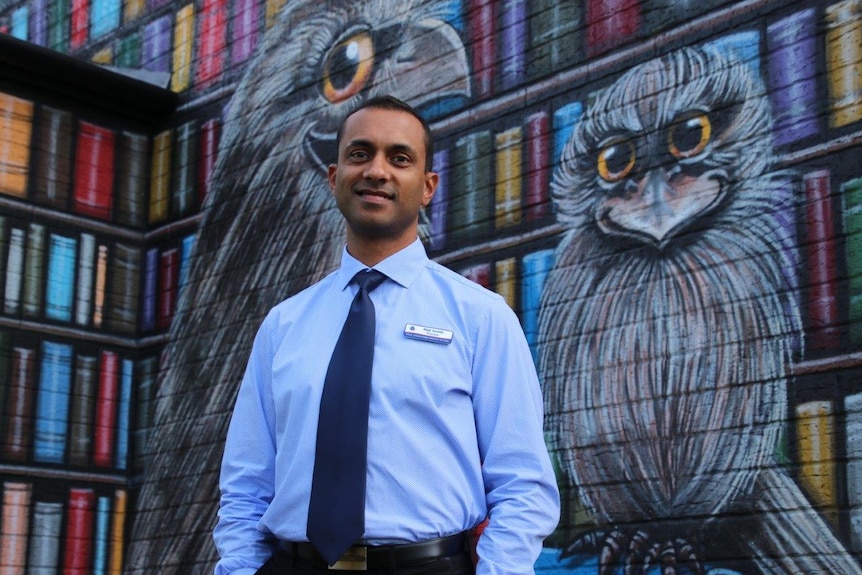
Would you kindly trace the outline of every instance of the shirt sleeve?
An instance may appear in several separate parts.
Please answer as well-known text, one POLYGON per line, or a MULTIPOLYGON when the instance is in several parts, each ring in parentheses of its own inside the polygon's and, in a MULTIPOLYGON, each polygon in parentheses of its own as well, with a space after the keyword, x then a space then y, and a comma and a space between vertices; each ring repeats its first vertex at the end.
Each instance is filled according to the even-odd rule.
POLYGON ((264 322, 256 337, 234 408, 227 435, 220 476, 221 497, 217 523, 213 536, 220 558, 215 567, 215 575, 252 575, 274 552, 274 540, 258 528, 259 521, 273 499, 274 489, 275 443, 274 410, 271 389, 270 367, 272 355, 272 345, 267 327, 272 320, 270 316, 264 322))
POLYGON ((478 562, 477 575, 532 574, 544 540, 554 529, 559 521, 560 507, 559 493, 543 434, 543 403, 535 366, 525 336, 516 316, 500 299, 498 305, 491 307, 478 329, 473 370, 473 402, 489 516, 477 546, 478 562))

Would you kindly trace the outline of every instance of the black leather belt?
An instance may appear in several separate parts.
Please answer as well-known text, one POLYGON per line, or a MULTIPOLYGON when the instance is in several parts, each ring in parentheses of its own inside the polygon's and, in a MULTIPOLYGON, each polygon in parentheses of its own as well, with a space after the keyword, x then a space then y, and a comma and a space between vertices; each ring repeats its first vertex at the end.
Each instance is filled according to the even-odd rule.
POLYGON ((334 564, 330 566, 309 542, 283 542, 282 549, 287 553, 321 567, 336 570, 360 570, 387 568, 391 566, 404 566, 456 555, 467 551, 467 541, 466 532, 450 536, 418 543, 393 545, 369 546, 353 546, 334 564))

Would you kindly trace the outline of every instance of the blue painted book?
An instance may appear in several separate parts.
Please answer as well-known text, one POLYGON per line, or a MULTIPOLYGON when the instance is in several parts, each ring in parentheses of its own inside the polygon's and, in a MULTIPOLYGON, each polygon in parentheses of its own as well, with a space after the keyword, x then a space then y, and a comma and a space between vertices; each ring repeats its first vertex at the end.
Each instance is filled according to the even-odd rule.
POLYGON ((37 398, 34 445, 34 460, 39 462, 54 463, 63 463, 66 451, 66 442, 72 367, 72 345, 43 341, 41 352, 41 364, 37 398))
POLYGON ((120 23, 121 8, 121 4, 120 0, 92 0, 91 7, 91 35, 93 39, 103 36, 119 27, 120 23))
POLYGON ((538 315, 542 293, 546 277, 554 262, 554 249, 544 249, 523 256, 521 274, 521 322, 535 362, 538 358, 538 315))
POLYGON ((179 301, 184 287, 188 280, 188 276, 190 264, 190 259, 196 236, 195 234, 190 234, 182 239, 180 247, 180 258, 178 284, 178 289, 177 300, 179 301))
POLYGON ((558 164, 563 151, 571 136, 583 112, 583 105, 579 102, 572 102, 559 108, 554 112, 553 121, 554 155, 552 159, 553 166, 558 164))
POLYGON ((756 30, 747 30, 722 36, 705 44, 705 48, 714 50, 728 57, 734 57, 748 64, 755 74, 760 74, 760 33, 756 30))
POLYGON ((115 468, 125 471, 128 467, 130 428, 130 415, 134 365, 132 359, 123 359, 121 364, 120 389, 117 420, 116 439, 115 468))
POLYGON ((25 4, 12 11, 10 19, 9 32, 10 35, 21 40, 28 41, 29 28, 28 24, 29 18, 28 4, 25 4))
POLYGON ((108 546, 109 542, 110 506, 110 497, 104 496, 100 496, 97 500, 96 517, 95 542, 92 571, 93 575, 106 575, 107 571, 108 546))
POLYGON ((46 295, 46 316, 50 319, 66 322, 70 322, 72 318, 72 311, 74 290, 75 266, 77 239, 51 233, 49 241, 49 256, 46 295))

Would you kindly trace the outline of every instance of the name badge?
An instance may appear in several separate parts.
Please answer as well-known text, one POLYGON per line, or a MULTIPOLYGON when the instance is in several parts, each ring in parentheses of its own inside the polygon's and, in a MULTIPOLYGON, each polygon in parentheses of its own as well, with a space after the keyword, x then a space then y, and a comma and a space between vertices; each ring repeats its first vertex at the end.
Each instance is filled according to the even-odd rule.
POLYGON ((453 338, 453 331, 444 329, 417 325, 418 324, 406 324, 404 334, 408 338, 442 344, 450 344, 453 338))

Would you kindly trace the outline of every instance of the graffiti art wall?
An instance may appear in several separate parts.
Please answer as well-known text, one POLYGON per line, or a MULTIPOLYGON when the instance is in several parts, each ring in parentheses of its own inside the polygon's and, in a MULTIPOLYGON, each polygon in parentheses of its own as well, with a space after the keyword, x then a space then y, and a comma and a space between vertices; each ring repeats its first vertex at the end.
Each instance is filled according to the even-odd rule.
POLYGON ((0 25, 11 36, 86 60, 165 80, 182 101, 169 126, 110 126, 12 89, 0 96, 0 257, 4 269, 0 326, 3 432, 0 573, 211 573, 222 441, 256 328, 270 307, 336 268, 345 235, 326 180, 340 118, 368 97, 391 92, 429 118, 437 139, 434 163, 441 185, 421 220, 423 237, 431 258, 502 294, 521 319, 544 387, 547 441, 563 496, 563 519, 538 560, 538 573, 862 573, 862 220, 862 1, 609 0, 329 0, 5 0, 0 25))

